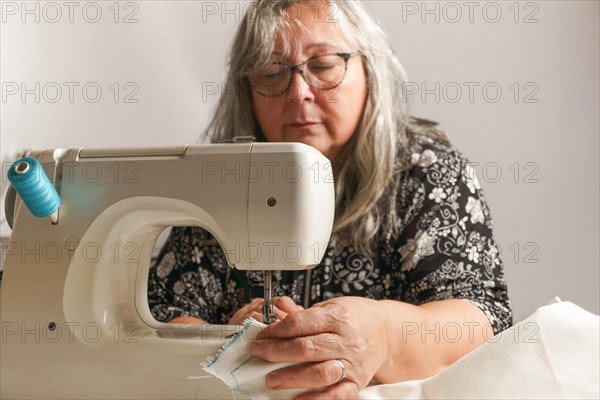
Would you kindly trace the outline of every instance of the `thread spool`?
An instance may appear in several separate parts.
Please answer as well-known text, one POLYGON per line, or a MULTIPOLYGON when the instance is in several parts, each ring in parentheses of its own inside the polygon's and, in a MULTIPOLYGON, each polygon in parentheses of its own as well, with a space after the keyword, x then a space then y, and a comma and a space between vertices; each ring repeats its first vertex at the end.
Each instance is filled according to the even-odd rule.
POLYGON ((58 211, 61 201, 58 193, 37 159, 30 157, 25 157, 14 162, 9 169, 7 175, 11 183, 27 207, 34 216, 39 217, 50 217, 55 224, 57 221, 58 211))

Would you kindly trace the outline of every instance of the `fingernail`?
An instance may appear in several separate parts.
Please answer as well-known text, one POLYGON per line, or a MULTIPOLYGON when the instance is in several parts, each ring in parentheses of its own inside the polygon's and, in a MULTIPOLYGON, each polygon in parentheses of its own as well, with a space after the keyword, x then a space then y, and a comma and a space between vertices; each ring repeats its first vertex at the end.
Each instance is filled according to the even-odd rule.
POLYGON ((280 377, 276 375, 269 375, 267 379, 267 384, 269 388, 273 389, 281 385, 282 381, 281 377, 280 377))
POLYGON ((261 346, 256 344, 254 344, 251 348, 251 352, 252 356, 257 357, 261 357, 263 353, 263 350, 261 346))

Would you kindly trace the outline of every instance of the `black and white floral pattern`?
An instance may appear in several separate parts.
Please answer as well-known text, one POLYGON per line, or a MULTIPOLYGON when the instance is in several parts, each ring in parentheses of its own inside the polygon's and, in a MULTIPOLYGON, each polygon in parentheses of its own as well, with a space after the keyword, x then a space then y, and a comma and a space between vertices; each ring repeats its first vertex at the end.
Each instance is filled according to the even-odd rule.
MULTIPOLYGON (((498 247, 492 236, 492 220, 479 183, 472 168, 461 154, 446 143, 423 136, 414 136, 409 153, 398 160, 408 167, 398 174, 397 214, 403 219, 399 234, 393 235, 380 227, 375 257, 369 257, 356 251, 353 246, 344 246, 332 240, 321 263, 311 271, 309 283, 307 271, 280 271, 276 273, 278 284, 275 295, 289 295, 296 303, 307 306, 338 296, 360 296, 376 299, 392 299, 417 304, 452 298, 469 300, 483 310, 497 333, 512 325, 512 315, 498 247), (309 301, 304 305, 305 294, 309 301)), ((227 263, 222 250, 211 234, 198 227, 175 227, 172 231, 156 262, 150 267, 148 297, 151 311, 157 320, 166 321, 181 315, 195 316, 216 324, 227 324, 233 313, 244 305, 244 288, 227 263)), ((263 271, 248 271, 247 278, 251 285, 261 285, 263 271)))

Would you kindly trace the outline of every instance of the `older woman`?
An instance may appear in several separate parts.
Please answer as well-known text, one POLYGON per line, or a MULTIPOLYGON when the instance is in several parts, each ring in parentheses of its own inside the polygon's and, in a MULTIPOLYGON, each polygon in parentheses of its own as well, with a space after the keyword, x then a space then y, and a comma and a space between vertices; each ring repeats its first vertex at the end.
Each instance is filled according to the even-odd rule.
MULTIPOLYGON (((303 364, 271 372, 266 379, 270 389, 313 388, 304 397, 351 398, 373 379, 382 383, 427 377, 439 371, 513 323, 498 247, 493 238, 491 216, 472 168, 432 122, 410 117, 400 91, 406 75, 381 29, 357 1, 327 1, 257 0, 243 19, 232 46, 227 83, 229 90, 223 94, 207 133, 212 142, 221 142, 239 135, 254 135, 258 141, 303 142, 319 150, 332 161, 336 190, 336 214, 331 242, 321 263, 313 271, 284 271, 277 273, 277 312, 279 320, 265 328, 252 346, 252 355, 274 362, 297 361, 303 364)), ((149 278, 149 304, 157 320, 175 322, 241 323, 248 315, 260 319, 260 297, 246 304, 248 284, 263 282, 261 273, 249 272, 245 280, 228 268, 223 252, 210 234, 197 227, 174 228, 149 278)))

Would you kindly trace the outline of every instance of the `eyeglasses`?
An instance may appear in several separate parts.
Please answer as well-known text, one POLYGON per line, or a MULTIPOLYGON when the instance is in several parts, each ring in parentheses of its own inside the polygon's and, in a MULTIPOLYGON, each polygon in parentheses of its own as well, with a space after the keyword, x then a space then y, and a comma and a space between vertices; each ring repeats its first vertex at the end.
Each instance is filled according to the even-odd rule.
POLYGON ((321 90, 329 90, 339 86, 345 77, 346 73, 348 60, 352 57, 361 54, 358 52, 351 53, 328 53, 316 55, 312 57, 300 64, 294 65, 290 65, 280 62, 273 62, 249 75, 249 79, 252 86, 260 95, 267 97, 273 97, 281 95, 287 91, 291 85, 295 71, 299 71, 304 79, 310 87, 321 90))

